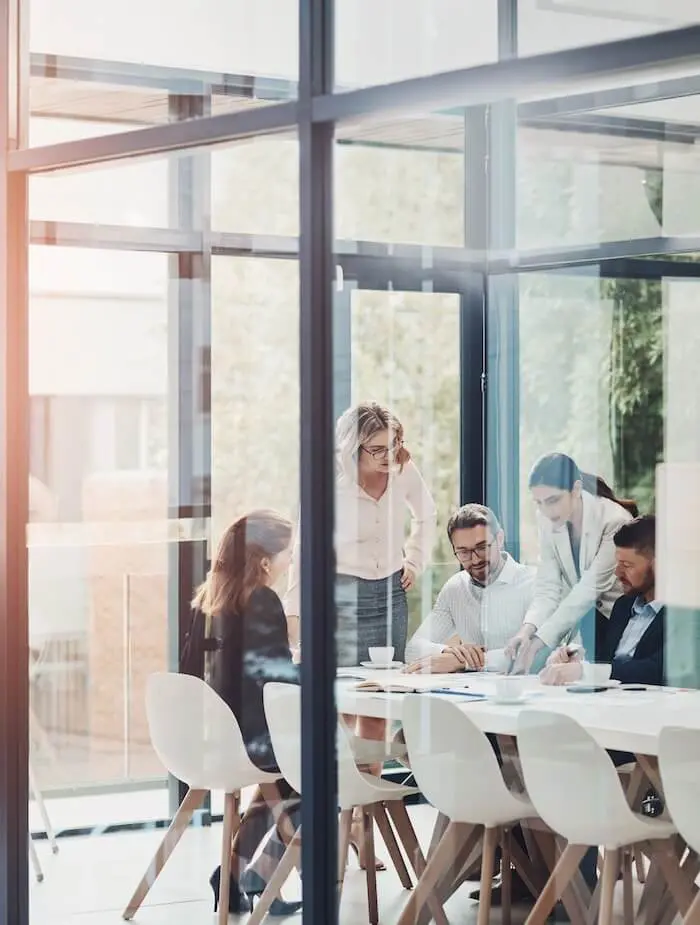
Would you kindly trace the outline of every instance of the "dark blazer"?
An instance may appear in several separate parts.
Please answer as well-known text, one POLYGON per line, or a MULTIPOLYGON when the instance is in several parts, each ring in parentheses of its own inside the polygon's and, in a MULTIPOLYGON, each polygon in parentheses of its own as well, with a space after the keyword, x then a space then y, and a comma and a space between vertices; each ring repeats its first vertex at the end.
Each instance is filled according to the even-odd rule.
POLYGON ((293 664, 288 639, 287 621, 279 596, 269 587, 260 587, 253 592, 242 615, 225 614, 213 620, 213 634, 219 642, 212 658, 212 673, 210 679, 212 686, 232 710, 239 724, 245 745, 252 762, 264 770, 278 771, 264 712, 263 687, 269 680, 300 684, 299 666, 293 664))
POLYGON ((665 607, 661 609, 647 629, 639 642, 632 658, 615 659, 615 653, 627 625, 632 615, 632 606, 637 595, 626 595, 619 598, 614 605, 609 620, 606 633, 601 643, 600 661, 612 663, 612 678, 623 683, 635 683, 655 685, 665 685, 664 647, 665 637, 665 607))

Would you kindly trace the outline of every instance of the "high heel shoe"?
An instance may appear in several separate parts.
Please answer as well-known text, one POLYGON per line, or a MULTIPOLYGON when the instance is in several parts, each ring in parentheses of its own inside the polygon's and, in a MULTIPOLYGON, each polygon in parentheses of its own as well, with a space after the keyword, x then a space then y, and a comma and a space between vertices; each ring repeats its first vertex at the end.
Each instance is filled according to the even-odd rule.
MULTIPOLYGON (((229 912, 233 914, 238 914, 252 911, 252 905, 249 899, 241 889, 233 874, 231 874, 229 884, 229 912)), ((220 891, 221 869, 219 865, 212 874, 209 881, 214 895, 214 912, 218 911, 220 891)))
MULTIPOLYGON (((246 870, 241 877, 241 889, 243 889, 249 901, 252 909, 259 899, 268 884, 253 870, 246 870)), ((289 916, 298 913, 302 908, 302 901, 296 901, 288 902, 277 897, 272 901, 267 914, 278 917, 289 916)))
MULTIPOLYGON (((361 821, 357 822, 353 821, 349 842, 349 847, 353 850, 361 870, 367 870, 366 860, 364 853, 364 841, 361 821)), ((386 864, 379 858, 375 856, 375 871, 382 871, 386 870, 386 864)))

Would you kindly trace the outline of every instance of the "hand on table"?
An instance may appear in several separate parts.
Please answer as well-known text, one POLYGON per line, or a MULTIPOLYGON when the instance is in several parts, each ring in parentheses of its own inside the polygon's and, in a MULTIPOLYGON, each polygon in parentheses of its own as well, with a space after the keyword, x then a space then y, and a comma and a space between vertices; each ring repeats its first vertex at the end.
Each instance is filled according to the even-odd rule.
POLYGON ((421 658, 408 665, 405 670, 409 673, 447 673, 459 671, 466 667, 478 669, 484 666, 484 653, 482 647, 461 643, 456 644, 445 647, 441 653, 421 658))
POLYGON ((515 660, 523 646, 527 644, 535 633, 536 627, 532 624, 525 623, 520 629, 507 643, 504 650, 505 656, 511 661, 515 660))
POLYGON ((546 666, 562 665, 574 662, 581 661, 582 650, 578 647, 571 648, 567 646, 560 646, 551 653, 547 660, 546 666))
POLYGON ((581 661, 570 660, 567 662, 550 663, 549 659, 546 667, 539 673, 539 679, 542 684, 559 686, 568 684, 582 679, 583 669, 581 661))
POLYGON ((525 674, 529 673, 536 655, 545 645, 543 641, 536 636, 533 637, 520 645, 512 670, 511 674, 525 674))
POLYGON ((414 587, 416 578, 416 573, 410 566, 404 565, 402 570, 401 581, 401 586, 404 591, 409 591, 414 587))

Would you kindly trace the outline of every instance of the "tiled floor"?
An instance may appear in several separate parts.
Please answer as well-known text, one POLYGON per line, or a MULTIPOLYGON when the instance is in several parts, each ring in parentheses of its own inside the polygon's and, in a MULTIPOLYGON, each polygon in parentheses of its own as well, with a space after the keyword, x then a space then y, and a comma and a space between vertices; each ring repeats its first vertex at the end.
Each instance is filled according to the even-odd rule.
MULTIPOLYGON (((46 874, 44 882, 31 884, 31 922, 35 925, 115 925, 121 921, 121 913, 161 837, 163 832, 142 832, 60 839, 60 854, 52 856, 45 840, 36 844, 46 874)), ((215 925, 207 877, 216 865, 220 846, 220 825, 208 829, 189 829, 133 922, 140 925, 215 925)), ((364 875, 352 861, 347 876, 341 911, 341 923, 360 925, 367 920, 365 881, 364 875)), ((391 925, 397 921, 407 897, 392 869, 378 875, 380 915, 382 925, 391 925)), ((446 910, 450 923, 475 923, 477 904, 469 899, 467 888, 463 887, 447 904, 446 910)), ((427 805, 410 809, 422 843, 429 839, 435 812, 427 805)), ((290 882, 285 891, 289 899, 298 894, 298 883, 290 882)), ((514 911, 514 925, 523 922, 525 911, 514 911)), ((498 910, 492 910, 492 923, 501 920, 498 910)), ((301 923, 301 915, 281 921, 301 923)), ((245 922, 245 917, 231 917, 230 923, 245 922)))

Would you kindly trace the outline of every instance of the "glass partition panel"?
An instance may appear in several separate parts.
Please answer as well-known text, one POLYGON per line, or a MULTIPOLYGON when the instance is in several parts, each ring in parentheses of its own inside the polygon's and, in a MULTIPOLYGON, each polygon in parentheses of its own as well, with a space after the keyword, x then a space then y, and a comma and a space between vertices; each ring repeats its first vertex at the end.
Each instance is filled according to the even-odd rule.
POLYGON ((335 7, 336 88, 340 90, 391 82, 496 61, 498 56, 497 1, 492 0, 411 0, 404 2, 389 0, 378 6, 367 0, 356 2, 337 0, 335 7))
MULTIPOLYGON (((295 97, 298 71, 298 5, 296 0, 262 0, 252 5, 221 0, 210 0, 194 8, 185 3, 167 3, 157 0, 140 3, 131 0, 118 7, 98 7, 84 0, 71 0, 59 10, 45 0, 30 0, 29 42, 31 55, 30 112, 37 117, 68 119, 76 122, 77 137, 125 131, 130 124, 144 127, 248 108, 295 97), (94 123, 101 123, 101 132, 93 131, 94 123)), ((32 132, 31 144, 44 143, 32 132)))
POLYGON ((531 55, 617 40, 674 29, 699 22, 697 10, 692 0, 605 0, 517 0, 518 45, 520 55, 531 55))

